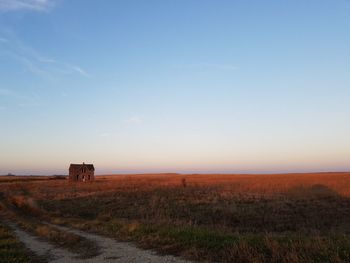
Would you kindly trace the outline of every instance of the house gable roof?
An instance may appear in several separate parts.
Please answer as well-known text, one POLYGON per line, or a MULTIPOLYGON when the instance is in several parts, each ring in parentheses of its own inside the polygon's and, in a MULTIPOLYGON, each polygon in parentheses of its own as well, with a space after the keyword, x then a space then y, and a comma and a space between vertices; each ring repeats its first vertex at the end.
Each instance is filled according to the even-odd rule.
POLYGON ((69 170, 72 171, 82 171, 80 170, 84 167, 86 167, 88 171, 95 171, 94 165, 92 164, 88 164, 82 163, 84 164, 70 164, 69 170))

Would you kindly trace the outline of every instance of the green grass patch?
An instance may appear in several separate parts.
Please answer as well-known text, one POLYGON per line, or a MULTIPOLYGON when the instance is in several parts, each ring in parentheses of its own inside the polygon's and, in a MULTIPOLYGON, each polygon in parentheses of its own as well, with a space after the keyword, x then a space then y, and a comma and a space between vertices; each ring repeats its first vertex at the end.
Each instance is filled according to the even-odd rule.
MULTIPOLYGON (((104 228, 103 234, 137 242, 142 246, 150 248, 155 248, 162 253, 169 253, 180 255, 184 255, 191 259, 200 260, 227 262, 231 262, 235 260, 238 262, 350 262, 350 239, 347 235, 307 236, 299 233, 286 233, 277 235, 272 233, 248 234, 235 234, 199 227, 180 227, 170 226, 150 225, 135 223, 127 223, 113 219, 112 221, 106 222, 100 222, 99 227, 100 231, 104 228)), ((94 222, 95 227, 97 222, 94 222)))

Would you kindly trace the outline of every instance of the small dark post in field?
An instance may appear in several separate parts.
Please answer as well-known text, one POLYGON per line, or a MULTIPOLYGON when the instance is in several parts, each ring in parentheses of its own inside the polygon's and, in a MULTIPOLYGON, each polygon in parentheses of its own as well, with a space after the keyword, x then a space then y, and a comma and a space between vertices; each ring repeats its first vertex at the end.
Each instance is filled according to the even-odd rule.
POLYGON ((186 185, 187 187, 186 178, 182 178, 181 183, 182 181, 182 185, 185 189, 186 185))

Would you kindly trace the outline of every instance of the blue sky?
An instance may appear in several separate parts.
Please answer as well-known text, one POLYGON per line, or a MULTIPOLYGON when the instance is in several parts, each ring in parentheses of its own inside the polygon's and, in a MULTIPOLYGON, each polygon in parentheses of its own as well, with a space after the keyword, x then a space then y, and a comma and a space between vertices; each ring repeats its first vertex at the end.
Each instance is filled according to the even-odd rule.
POLYGON ((0 173, 42 174, 67 173, 69 162, 94 162, 98 173, 127 172, 279 172, 302 171, 350 171, 350 0, 271 0, 227 1, 183 0, 173 1, 11 0, 0 0, 0 173))

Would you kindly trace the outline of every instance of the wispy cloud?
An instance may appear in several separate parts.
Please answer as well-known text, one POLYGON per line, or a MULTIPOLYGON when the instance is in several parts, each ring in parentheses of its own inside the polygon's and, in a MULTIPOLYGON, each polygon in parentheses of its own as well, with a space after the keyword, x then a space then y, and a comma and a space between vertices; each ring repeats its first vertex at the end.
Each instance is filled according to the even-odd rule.
POLYGON ((102 137, 109 137, 111 134, 107 132, 102 132, 104 133, 100 133, 99 136, 102 137))
POLYGON ((28 71, 38 76, 43 77, 55 77, 61 75, 74 74, 78 74, 84 77, 92 77, 89 73, 80 66, 43 56, 38 52, 32 48, 24 44, 14 37, 9 40, 8 38, 0 37, 0 48, 1 46, 0 55, 9 57, 13 59, 19 63, 28 71))
POLYGON ((5 43, 7 43, 9 41, 5 38, 1 38, 0 36, 0 42, 5 43))
POLYGON ((10 98, 8 99, 13 99, 15 103, 11 105, 16 105, 20 107, 27 107, 40 106, 39 100, 40 102, 40 96, 37 94, 31 93, 33 94, 25 94, 27 95, 17 92, 18 91, 2 88, 0 88, 0 98, 3 97, 10 98))
POLYGON ((132 116, 124 120, 125 123, 130 124, 139 124, 143 122, 143 119, 139 116, 133 115, 135 116, 132 116))
POLYGON ((234 65, 223 64, 207 63, 193 63, 195 64, 191 64, 176 66, 176 68, 197 69, 208 69, 221 70, 234 71, 239 69, 240 68, 234 65))
POLYGON ((0 88, 0 96, 9 96, 13 94, 13 92, 12 91, 8 89, 0 88))
POLYGON ((77 72, 83 76, 87 77, 91 77, 91 75, 86 72, 86 71, 81 68, 77 66, 68 65, 71 69, 77 72))
POLYGON ((9 52, 11 53, 8 53, 8 56, 12 58, 22 65, 28 71, 38 76, 43 77, 50 77, 50 75, 48 71, 44 69, 45 68, 36 64, 35 61, 30 58, 19 54, 13 53, 9 52))
POLYGON ((17 11, 21 10, 38 11, 47 11, 51 9, 54 5, 54 1, 50 0, 0 0, 0 11, 17 11))

